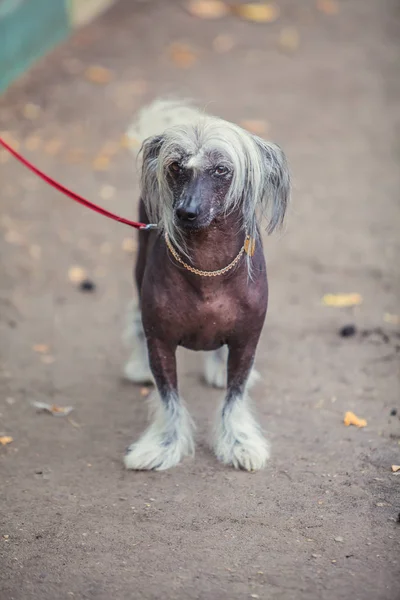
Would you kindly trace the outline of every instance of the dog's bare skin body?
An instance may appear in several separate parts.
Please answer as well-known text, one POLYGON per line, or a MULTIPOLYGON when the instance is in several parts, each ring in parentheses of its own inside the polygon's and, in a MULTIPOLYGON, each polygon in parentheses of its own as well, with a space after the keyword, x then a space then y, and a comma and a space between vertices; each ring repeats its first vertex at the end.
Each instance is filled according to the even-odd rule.
MULTIPOLYGON (((269 447, 248 406, 247 389, 257 347, 266 314, 268 299, 267 275, 261 239, 257 227, 252 233, 256 241, 254 254, 251 258, 251 278, 244 254, 232 270, 214 277, 205 277, 192 273, 176 261, 167 247, 163 231, 139 232, 139 248, 135 274, 140 304, 136 319, 134 355, 126 370, 127 377, 139 383, 153 378, 159 395, 153 414, 153 422, 139 440, 130 446, 125 457, 125 467, 132 469, 165 469, 175 465, 194 451, 191 420, 178 392, 176 353, 178 346, 197 351, 208 351, 210 355, 205 370, 206 382, 217 387, 226 387, 226 394, 217 416, 213 446, 218 459, 237 468, 256 470, 264 466, 269 455, 269 447), (224 348, 228 348, 227 369, 226 364, 224 348)), ((204 271, 216 271, 230 264, 243 246, 247 227, 239 204, 229 211, 224 210, 234 174, 223 153, 200 145, 197 149, 168 163, 165 178, 173 194, 171 199, 174 228, 179 232, 179 238, 192 265, 204 271)), ((144 164, 157 161, 163 140, 159 137, 150 140, 144 151, 144 164)), ((149 223, 146 201, 146 181, 144 177, 144 196, 140 203, 140 220, 149 223)))

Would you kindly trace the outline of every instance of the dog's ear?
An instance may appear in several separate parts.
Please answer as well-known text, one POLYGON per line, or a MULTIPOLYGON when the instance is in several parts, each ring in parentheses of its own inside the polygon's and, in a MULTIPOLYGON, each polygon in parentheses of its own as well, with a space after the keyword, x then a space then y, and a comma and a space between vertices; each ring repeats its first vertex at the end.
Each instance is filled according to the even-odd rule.
POLYGON ((164 136, 160 135, 148 138, 143 142, 140 153, 142 158, 141 177, 142 198, 146 206, 147 213, 151 219, 158 223, 160 217, 159 213, 160 209, 159 200, 160 191, 159 178, 159 170, 158 159, 164 140, 164 136))
POLYGON ((281 148, 277 145, 266 141, 256 136, 253 136, 259 153, 260 165, 262 172, 262 185, 263 189, 259 191, 258 197, 256 201, 260 209, 262 214, 268 221, 267 229, 268 233, 272 233, 274 229, 282 225, 286 212, 290 198, 291 185, 289 169, 286 157, 281 148))

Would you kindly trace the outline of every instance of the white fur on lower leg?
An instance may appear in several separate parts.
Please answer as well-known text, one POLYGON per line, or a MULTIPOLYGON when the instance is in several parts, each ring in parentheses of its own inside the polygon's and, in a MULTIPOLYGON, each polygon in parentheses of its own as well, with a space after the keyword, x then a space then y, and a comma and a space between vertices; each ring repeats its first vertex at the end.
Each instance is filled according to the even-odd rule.
POLYGON ((226 346, 211 352, 207 352, 205 356, 204 371, 204 377, 207 384, 213 387, 220 388, 225 388, 227 381, 227 358, 228 354, 226 346))
POLYGON ((124 339, 132 349, 132 353, 124 368, 124 374, 125 378, 134 383, 146 383, 153 382, 153 377, 149 365, 147 345, 142 324, 141 313, 140 308, 131 308, 128 312, 126 331, 124 333, 124 339))
POLYGON ((250 412, 246 396, 237 396, 229 400, 228 405, 225 401, 219 412, 214 433, 214 450, 217 457, 221 462, 249 471, 259 470, 264 467, 269 457, 269 444, 263 435, 259 426, 250 412))
MULTIPOLYGON (((226 388, 227 382, 227 366, 228 350, 225 345, 221 348, 211 352, 207 352, 205 356, 204 371, 204 377, 207 384, 213 387, 219 388, 221 389, 226 388)), ((247 383, 247 389, 250 389, 260 378, 259 373, 253 368, 250 373, 247 383)))
POLYGON ((152 423, 139 439, 139 440, 130 446, 124 458, 125 468, 136 470, 164 470, 176 465, 186 456, 194 454, 194 445, 192 432, 193 424, 187 411, 178 397, 172 396, 163 402, 156 392, 152 398, 152 423))

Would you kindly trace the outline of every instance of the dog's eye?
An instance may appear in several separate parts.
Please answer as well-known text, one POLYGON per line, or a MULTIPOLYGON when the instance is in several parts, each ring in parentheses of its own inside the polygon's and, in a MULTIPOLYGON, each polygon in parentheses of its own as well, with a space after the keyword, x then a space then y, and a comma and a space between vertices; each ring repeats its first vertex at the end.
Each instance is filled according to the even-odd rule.
POLYGON ((229 173, 229 169, 226 167, 222 165, 218 165, 214 170, 214 174, 217 176, 223 176, 228 174, 229 173))
POLYGON ((170 169, 171 173, 176 175, 181 173, 182 169, 181 165, 177 162, 173 162, 170 166, 170 169))

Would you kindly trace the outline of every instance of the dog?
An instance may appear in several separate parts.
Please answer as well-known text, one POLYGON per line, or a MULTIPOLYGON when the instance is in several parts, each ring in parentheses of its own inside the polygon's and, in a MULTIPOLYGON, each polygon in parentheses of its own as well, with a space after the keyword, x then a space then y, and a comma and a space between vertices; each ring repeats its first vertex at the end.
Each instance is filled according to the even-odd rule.
POLYGON ((154 381, 158 392, 152 396, 151 424, 138 440, 128 448, 124 460, 127 470, 163 470, 175 466, 185 457, 194 453, 193 424, 178 391, 176 353, 178 345, 196 351, 206 351, 205 380, 214 387, 226 387, 226 394, 217 414, 213 438, 213 447, 217 458, 224 464, 249 471, 263 469, 269 456, 269 445, 250 409, 248 391, 257 346, 267 311, 268 285, 260 229, 263 219, 269 233, 282 225, 290 197, 290 176, 286 158, 280 147, 264 140, 227 121, 205 114, 191 105, 171 100, 160 100, 142 110, 128 134, 131 139, 141 143, 141 193, 139 209, 141 222, 158 224, 155 231, 139 231, 135 276, 139 302, 129 324, 133 342, 133 353, 125 368, 125 377, 137 383, 154 381))

